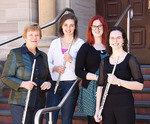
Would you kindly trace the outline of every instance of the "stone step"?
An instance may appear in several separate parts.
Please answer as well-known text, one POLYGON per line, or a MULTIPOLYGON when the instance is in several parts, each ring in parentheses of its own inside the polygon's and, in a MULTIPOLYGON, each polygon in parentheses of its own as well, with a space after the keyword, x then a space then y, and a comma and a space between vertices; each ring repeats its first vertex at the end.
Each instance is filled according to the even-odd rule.
POLYGON ((5 103, 5 105, 8 101, 8 98, 3 97, 1 98, 0 99, 0 103, 5 103))
MULTIPOLYGON (((133 91, 133 95, 135 100, 135 110, 137 114, 136 117, 136 124, 150 124, 150 92, 150 66, 141 66, 142 69, 142 73, 145 81, 144 82, 144 89, 141 91, 133 91)), ((0 98, 0 124, 12 124, 10 112, 9 108, 9 104, 7 104, 9 93, 9 89, 10 88, 6 87, 3 89, 4 93, 4 97, 7 97, 5 98, 0 98)), ((73 124, 87 124, 87 119, 86 115, 85 115, 81 113, 76 112, 75 111, 74 116, 73 124)), ((58 124, 61 124, 61 117, 59 114, 59 117, 58 124)))
MULTIPOLYGON (((144 79, 144 88, 150 88, 150 75, 143 75, 144 79)), ((10 88, 6 86, 4 86, 3 91, 3 93, 4 97, 8 97, 9 95, 10 88)), ((81 86, 82 81, 81 83, 80 81, 79 86, 81 86)))
MULTIPOLYGON (((75 112, 74 115, 73 119, 75 123, 73 124, 84 124, 84 123, 87 124, 84 122, 87 122, 87 118, 86 115, 85 115, 81 113, 75 112), (83 123, 79 123, 80 122, 81 122, 83 123)), ((136 124, 140 122, 144 122, 144 124, 146 124, 150 122, 150 115, 136 115, 136 124)), ((0 123, 2 121, 1 117, 2 118, 1 116, 4 116, 9 118, 9 122, 11 120, 10 115, 10 111, 8 110, 0 110, 0 123)), ((61 117, 59 114, 59 119, 61 119, 61 117)), ((3 123, 2 123, 0 124, 5 124, 3 123)))
POLYGON ((150 107, 150 101, 135 101, 134 103, 135 107, 143 107, 147 108, 150 107))
POLYGON ((150 65, 141 65, 141 70, 143 75, 150 75, 150 65))
MULTIPOLYGON (((136 122, 144 122, 144 124, 150 124, 150 115, 136 115, 136 122)), ((142 124, 143 124, 143 123, 142 124)))
MULTIPOLYGON (((133 92, 133 94, 135 101, 150 101, 150 96, 149 98, 150 94, 150 88, 143 88, 143 90, 141 91, 135 90, 131 91, 133 92)), ((2 106, 6 106, 3 104, 6 104, 8 100, 8 98, 4 97, 3 99, 1 96, 0 101, 0 103, 4 105, 2 106)), ((2 108, 1 106, 0 108, 2 108)), ((9 108, 8 106, 7 108, 9 108)))
MULTIPOLYGON (((135 101, 135 110, 136 114, 145 114, 150 115, 150 101, 135 101)), ((10 109, 10 105, 5 103, 4 104, 0 104, 0 110, 4 110, 2 112, 5 110, 9 110, 10 109)), ((77 111, 77 110, 76 109, 76 111, 77 111)), ((5 116, 5 113, 4 114, 5 116)))
POLYGON ((150 88, 150 75, 143 75, 144 81, 144 88, 150 88))
POLYGON ((150 101, 135 101, 134 106, 135 104, 135 113, 138 114, 146 115, 150 115, 150 101))
POLYGON ((12 124, 12 121, 11 116, 0 116, 0 124, 12 124))
POLYGON ((8 98, 0 98, 0 110, 3 110, 8 109, 6 110, 10 109, 10 105, 6 103, 8 103, 8 98))
POLYGON ((135 90, 131 91, 134 93, 143 94, 150 94, 150 88, 143 88, 143 90, 135 90))
MULTIPOLYGON (((148 124, 146 123, 150 122, 150 115, 136 115, 136 124, 140 122, 144 122, 144 124, 148 124)), ((84 114, 75 112, 74 115, 74 119, 79 120, 87 120, 87 118, 84 114)))
POLYGON ((146 81, 145 79, 144 84, 144 88, 150 88, 150 81, 146 81))
POLYGON ((3 92, 3 96, 7 98, 9 97, 10 89, 9 87, 5 86, 4 85, 3 92))
POLYGON ((150 88, 143 88, 143 90, 139 91, 140 90, 135 90, 131 91, 133 92, 133 94, 135 101, 150 101, 150 88))
MULTIPOLYGON (((135 101, 134 105, 135 104, 135 107, 137 109, 138 113, 137 114, 139 114, 139 109, 142 109, 143 111, 145 111, 145 113, 140 113, 140 114, 149 114, 150 115, 150 112, 149 109, 150 109, 150 101, 135 101), (149 112, 149 113, 146 113, 146 112, 149 112), (144 110, 143 109, 144 109, 144 110)), ((10 109, 10 105, 9 104, 7 104, 7 100, 8 100, 8 98, 0 98, 0 108, 1 110, 9 110, 10 109)), ((77 112, 77 109, 76 109, 77 112)))
POLYGON ((150 81, 150 75, 144 75, 143 73, 143 77, 145 81, 150 81))
POLYGON ((4 109, 9 110, 10 108, 10 104, 2 103, 0 103, 0 110, 6 110, 4 109))
POLYGON ((11 116, 10 111, 11 110, 0 110, 0 116, 11 116))

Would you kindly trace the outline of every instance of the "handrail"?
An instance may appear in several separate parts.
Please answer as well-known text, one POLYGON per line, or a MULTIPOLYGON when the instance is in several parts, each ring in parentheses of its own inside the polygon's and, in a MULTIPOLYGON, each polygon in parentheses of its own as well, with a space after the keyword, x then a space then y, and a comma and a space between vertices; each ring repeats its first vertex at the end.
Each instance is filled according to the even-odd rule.
POLYGON ((69 90, 58 105, 53 107, 45 108, 38 110, 35 116, 34 120, 34 124, 39 124, 39 121, 41 114, 45 114, 46 113, 55 111, 60 110, 63 105, 71 94, 75 88, 76 84, 77 86, 78 84, 81 80, 81 78, 78 78, 73 84, 69 90))
MULTIPOLYGON (((35 124, 39 124, 39 119, 42 113, 43 114, 47 113, 51 114, 51 112, 55 111, 60 110, 63 105, 67 99, 70 95, 72 91, 73 90, 75 85, 79 83, 76 82, 80 82, 81 79, 77 79, 79 80, 76 80, 72 86, 62 100, 59 104, 58 106, 50 107, 49 108, 45 108, 38 110, 35 116, 34 121, 35 124)), ((128 18, 129 20, 126 21, 129 21, 128 24, 127 22, 127 27, 131 25, 129 25, 130 23, 129 24, 130 21, 131 18, 132 20, 133 14, 133 10, 131 4, 129 4, 123 13, 118 20, 114 26, 118 26, 127 12, 128 12, 128 18)), ((52 123, 51 120, 50 123, 52 123)))
MULTIPOLYGON (((52 25, 55 24, 66 11, 72 12, 74 15, 74 11, 70 8, 65 8, 60 12, 62 13, 58 14, 56 18, 52 21, 48 23, 41 26, 40 25, 41 29, 43 29, 52 25)), ((15 36, 6 40, 0 42, 0 46, 4 45, 5 44, 13 41, 18 39, 22 37, 22 34, 15 36)))
POLYGON ((132 8, 131 4, 129 4, 122 14, 117 21, 114 26, 118 26, 122 20, 123 18, 130 9, 132 9, 132 8))
POLYGON ((127 13, 128 13, 127 20, 127 37, 128 41, 127 48, 128 54, 130 51, 130 45, 129 47, 130 43, 130 19, 134 18, 133 17, 133 9, 131 5, 132 4, 129 4, 120 17, 114 26, 118 26, 122 20, 123 18, 126 14, 127 13))
MULTIPOLYGON (((39 124, 39 121, 41 114, 45 114, 46 113, 55 111, 60 110, 63 105, 68 98, 70 96, 74 89, 77 84, 78 86, 78 84, 81 80, 82 79, 78 78, 71 87, 64 97, 58 105, 53 107, 45 108, 38 110, 35 116, 34 120, 35 124, 39 124)), ((129 4, 123 13, 118 20, 114 26, 118 26, 127 12, 128 12, 128 16, 127 27, 128 28, 127 31, 128 31, 127 36, 129 36, 130 36, 129 33, 130 19, 132 19, 133 15, 133 8, 132 10, 131 4, 129 4)), ((73 13, 75 12, 72 9, 68 8, 64 8, 58 16, 52 21, 48 23, 41 26, 41 29, 43 29, 52 25, 56 23, 61 16, 67 11, 69 11, 73 13)), ((0 46, 13 41, 18 39, 22 37, 22 34, 18 35, 7 40, 3 41, 0 42, 0 46)), ((129 41, 129 37, 128 37, 128 41, 129 41)))

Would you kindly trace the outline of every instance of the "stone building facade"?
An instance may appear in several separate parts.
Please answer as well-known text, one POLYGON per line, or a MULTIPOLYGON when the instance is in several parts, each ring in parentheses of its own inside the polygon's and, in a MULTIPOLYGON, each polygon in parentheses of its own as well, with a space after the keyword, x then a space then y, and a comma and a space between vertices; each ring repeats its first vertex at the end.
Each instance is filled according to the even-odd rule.
MULTIPOLYGON (((79 37, 85 40, 86 32, 89 20, 95 13, 96 0, 0 0, 0 42, 8 39, 18 35, 22 34, 24 26, 30 22, 36 22, 40 24, 41 25, 45 24, 51 21, 65 8, 72 8, 74 11, 78 19, 79 37)), ((45 52, 47 52, 48 48, 50 45, 52 39, 57 37, 57 31, 58 23, 56 23, 56 24, 52 26, 42 30, 43 36, 43 37, 40 42, 39 47, 39 48, 45 52)), ((14 41, 10 43, 0 46, 0 74, 1 74, 3 67, 4 61, 5 61, 10 50, 10 49, 15 48, 20 46, 24 43, 24 39, 20 37, 20 39, 14 41)), ((0 89, 2 88, 2 84, 0 80, 0 89)))
MULTIPOLYGON (((85 39, 86 32, 88 23, 90 19, 94 14, 95 16, 95 0, 0 0, 0 41, 2 41, 12 37, 23 33, 23 28, 27 23, 32 22, 37 22, 41 25, 42 25, 53 20, 63 9, 67 7, 73 9, 78 19, 79 35, 79 37, 85 39)), ((54 36, 57 35, 57 24, 58 26, 57 22, 56 25, 54 25, 48 28, 42 30, 43 32, 43 43, 41 40, 40 44, 41 46, 45 46, 45 45, 50 43, 51 42, 47 40, 51 39, 50 36, 54 36), (44 38, 47 38, 45 42, 44 38)), ((15 41, 11 43, 1 46, 0 51, 4 53, 5 54, 2 54, 0 58, 1 60, 5 60, 8 53, 10 49, 17 47, 23 44, 25 40, 21 39, 15 41)))

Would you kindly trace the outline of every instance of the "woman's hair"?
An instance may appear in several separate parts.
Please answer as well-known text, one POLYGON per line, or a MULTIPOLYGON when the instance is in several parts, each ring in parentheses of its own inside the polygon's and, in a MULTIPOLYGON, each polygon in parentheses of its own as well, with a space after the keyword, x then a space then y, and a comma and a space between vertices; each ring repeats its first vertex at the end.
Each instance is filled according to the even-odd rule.
POLYGON ((74 36, 73 34, 74 38, 77 38, 78 36, 78 25, 77 27, 78 22, 77 18, 73 13, 69 13, 64 15, 62 15, 64 16, 60 19, 58 31, 58 34, 61 38, 64 34, 62 28, 62 26, 67 19, 71 19, 74 20, 75 25, 74 36))
POLYGON ((40 34, 40 39, 42 36, 42 34, 41 29, 38 23, 32 23, 28 24, 28 25, 24 27, 24 31, 22 36, 24 37, 22 38, 26 38, 27 36, 27 32, 29 31, 33 31, 38 30, 40 34))
POLYGON ((111 28, 108 32, 106 42, 106 51, 110 56, 112 53, 112 49, 109 43, 110 32, 111 33, 113 31, 120 31, 122 33, 122 37, 124 41, 123 45, 124 43, 123 47, 123 50, 127 51, 127 36, 123 28, 122 28, 118 26, 115 26, 111 28))
POLYGON ((98 20, 102 23, 103 27, 102 42, 102 43, 105 47, 105 42, 108 29, 107 23, 105 19, 101 16, 99 15, 95 15, 97 16, 92 17, 90 21, 89 22, 87 30, 86 39, 87 39, 87 43, 89 43, 92 47, 95 43, 95 40, 93 35, 92 32, 92 28, 91 27, 94 21, 97 20, 98 20))

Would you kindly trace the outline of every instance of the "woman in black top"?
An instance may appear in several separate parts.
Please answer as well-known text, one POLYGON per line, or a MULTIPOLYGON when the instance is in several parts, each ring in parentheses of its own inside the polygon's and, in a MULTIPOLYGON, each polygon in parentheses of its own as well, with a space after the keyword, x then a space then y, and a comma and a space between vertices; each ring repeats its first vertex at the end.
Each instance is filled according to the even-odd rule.
POLYGON ((78 77, 82 78, 82 86, 80 90, 79 102, 78 107, 78 112, 82 112, 88 116, 88 124, 96 124, 94 118, 96 103, 96 90, 97 86, 96 82, 98 77, 98 74, 99 70, 98 70, 101 59, 105 57, 107 55, 105 51, 105 42, 107 31, 107 24, 104 18, 100 16, 97 15, 92 18, 91 19, 88 26, 87 33, 87 42, 82 45, 78 52, 76 60, 76 65, 75 72, 78 77))
POLYGON ((132 90, 142 90, 143 88, 143 79, 139 64, 134 56, 126 52, 127 46, 127 38, 125 33, 123 29, 119 27, 113 27, 113 28, 109 30, 107 37, 106 46, 106 51, 111 55, 107 57, 101 61, 100 70, 100 77, 98 81, 97 96, 97 103, 98 101, 97 107, 99 107, 100 102, 102 98, 101 97, 104 92, 107 82, 111 84, 109 89, 107 98, 106 99, 102 113, 102 116, 99 120, 98 115, 98 110, 95 115, 95 117, 94 115, 96 121, 99 122, 102 118, 102 123, 105 124, 135 124, 135 118, 134 103, 134 99, 132 95, 132 90), (111 74, 114 65, 117 57, 119 57, 118 63, 115 70, 114 75, 111 74), (132 77, 132 82, 131 80, 132 77))

